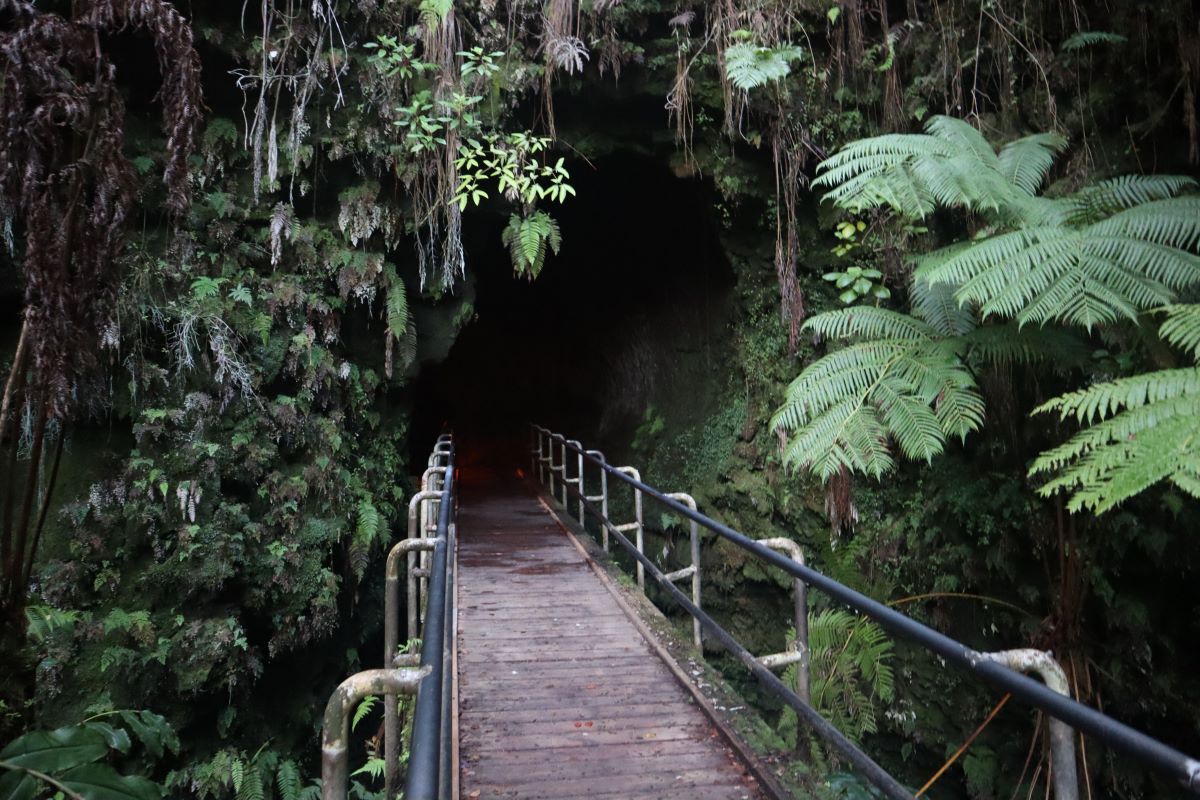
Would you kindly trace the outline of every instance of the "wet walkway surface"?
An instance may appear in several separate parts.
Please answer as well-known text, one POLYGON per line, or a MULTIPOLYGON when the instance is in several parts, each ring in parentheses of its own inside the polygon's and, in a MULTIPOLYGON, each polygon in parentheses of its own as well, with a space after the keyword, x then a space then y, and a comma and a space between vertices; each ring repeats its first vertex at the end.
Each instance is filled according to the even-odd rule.
POLYGON ((480 469, 462 471, 458 517, 458 654, 461 797, 470 800, 497 798, 659 798, 759 800, 762 796, 702 710, 651 648, 565 532, 539 502, 530 485, 480 469))

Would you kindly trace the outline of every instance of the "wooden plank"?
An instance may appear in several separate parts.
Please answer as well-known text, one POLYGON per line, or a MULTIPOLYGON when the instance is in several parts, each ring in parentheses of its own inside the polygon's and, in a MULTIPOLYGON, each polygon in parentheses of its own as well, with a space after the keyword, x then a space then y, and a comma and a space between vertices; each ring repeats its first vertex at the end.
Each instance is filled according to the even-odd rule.
POLYGON ((543 800, 574 797, 619 798, 687 797, 691 800, 760 800, 758 789, 711 723, 613 600, 581 554, 530 494, 519 485, 473 483, 469 477, 460 484, 458 587, 460 594, 458 636, 461 797, 543 800))

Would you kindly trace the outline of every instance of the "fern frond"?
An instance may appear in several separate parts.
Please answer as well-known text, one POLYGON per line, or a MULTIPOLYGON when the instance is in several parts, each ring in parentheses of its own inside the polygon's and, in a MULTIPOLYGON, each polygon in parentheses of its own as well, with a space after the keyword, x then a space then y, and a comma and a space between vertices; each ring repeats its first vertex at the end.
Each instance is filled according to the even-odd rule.
POLYGON ((43 642, 62 630, 73 634, 76 625, 83 617, 82 611, 74 610, 64 610, 44 605, 32 605, 26 607, 25 612, 28 625, 27 630, 28 637, 36 642, 43 642))
POLYGON ((764 47, 749 43, 739 43, 726 48, 724 55, 726 76, 739 89, 746 91, 759 87, 787 76, 791 70, 790 63, 803 57, 803 48, 790 44, 783 44, 776 47, 764 47))
POLYGON ((245 781, 246 769, 246 763, 240 758, 233 758, 230 763, 230 777, 233 788, 236 794, 240 795, 245 781))
POLYGON ((360 722, 369 715, 377 704, 378 700, 378 696, 372 695, 368 695, 357 706, 353 714, 351 724, 351 730, 355 730, 360 722))
POLYGON ((1142 204, 1175 197, 1198 186, 1196 180, 1187 176, 1169 175, 1126 175, 1108 179, 1084 188, 1064 199, 1070 209, 1069 222, 1073 224, 1086 224, 1097 221, 1118 211, 1135 207, 1142 204))
POLYGON ((1042 327, 1022 327, 1012 324, 980 327, 965 335, 964 339, 971 357, 990 364, 1046 364, 1061 370, 1080 367, 1087 363, 1091 355, 1091 350, 1086 342, 1067 330, 1050 326, 1042 327))
POLYGON ((1060 46, 1060 51, 1065 52, 1077 51, 1089 47, 1105 44, 1121 44, 1127 41, 1126 37, 1115 33, 1099 31, 1080 31, 1067 38, 1060 46))
POLYGON ((370 546, 376 539, 383 527, 383 519, 374 505, 371 497, 365 496, 360 500, 357 510, 356 537, 362 544, 370 546))
POLYGON ((878 478, 893 468, 892 443, 907 457, 928 460, 943 450, 947 436, 963 436, 982 425, 983 406, 970 373, 961 364, 958 341, 941 338, 933 328, 918 319, 885 309, 861 307, 830 312, 812 317, 805 327, 829 336, 866 339, 837 350, 809 365, 788 387, 784 402, 771 419, 770 426, 789 435, 782 458, 789 467, 807 469, 824 480, 845 469, 878 478))
POLYGON ((825 609, 808 617, 811 673, 810 694, 814 708, 854 740, 877 730, 877 703, 894 698, 895 677, 890 661, 894 650, 894 643, 878 625, 841 609, 825 609))
POLYGON ((949 253, 939 251, 917 259, 917 280, 958 286, 954 296, 959 302, 977 305, 982 315, 1017 319, 1020 324, 1058 322, 1090 328, 1122 318, 1136 321, 1139 313, 1174 301, 1178 291, 1200 284, 1200 257, 1186 251, 1200 241, 1200 205, 1194 197, 1163 200, 1130 209, 1081 229, 1053 225, 1024 228, 959 246, 949 253))
POLYGON ((885 206, 908 218, 924 218, 939 205, 977 210, 1001 211, 1022 196, 1022 185, 1013 181, 1018 177, 1027 184, 1040 160, 1031 156, 1034 149, 1048 146, 1050 139, 1031 137, 1009 154, 1008 175, 1001 160, 978 131, 960 119, 936 115, 927 122, 925 134, 890 134, 851 142, 820 164, 814 186, 830 187, 825 197, 841 207, 856 211, 885 206), (1013 162, 1019 162, 1019 172, 1013 162))
POLYGON ((981 164, 992 167, 999 167, 999 161, 992 147, 977 129, 962 119, 945 115, 933 115, 925 125, 926 132, 930 135, 952 144, 958 151, 969 153, 981 164))
POLYGON ((998 156, 999 167, 1001 172, 1008 181, 1030 196, 1035 195, 1043 183, 1057 155, 1065 149, 1068 140, 1058 134, 1048 133, 1038 133, 1018 139, 1003 146, 998 156))
POLYGON ((930 283, 926 281, 913 281, 910 293, 910 300, 914 315, 926 322, 942 336, 953 336, 967 334, 976 327, 977 322, 973 314, 955 299, 955 286, 945 283, 930 283))
POLYGON ((265 789, 262 777, 258 769, 254 765, 250 765, 245 768, 243 777, 236 791, 236 800, 265 800, 265 789))
POLYGON ((502 243, 509 248, 515 273, 527 277, 531 280, 537 277, 543 267, 548 250, 557 254, 561 246, 561 234, 557 221, 545 211, 535 211, 526 218, 516 214, 511 215, 508 224, 502 234, 502 243))
POLYGON ((408 329, 409 321, 409 311, 406 290, 403 281, 397 277, 390 282, 387 290, 386 305, 386 310, 388 334, 398 340, 404 337, 408 329))
POLYGON ((1161 309, 1166 317, 1159 330, 1159 336, 1169 343, 1189 352, 1194 359, 1200 360, 1200 304, 1170 305, 1161 309))
POLYGON ((276 776, 276 784, 280 800, 300 800, 302 792, 302 783, 298 767, 291 759, 282 761, 279 765, 276 776))
POLYGON ((909 339, 932 339, 936 334, 935 330, 920 320, 897 311, 871 306, 856 306, 822 313, 809 318, 801 330, 810 331, 826 338, 909 339))
POLYGON ((1071 418, 1086 426, 1065 443, 1041 454, 1030 468, 1030 475, 1055 475, 1039 491, 1045 496, 1064 489, 1073 493, 1067 505, 1073 512, 1085 507, 1100 514, 1163 479, 1171 480, 1186 491, 1200 473, 1200 368, 1159 371, 1103 383, 1056 398, 1036 409, 1034 413, 1057 413, 1060 419, 1071 418))

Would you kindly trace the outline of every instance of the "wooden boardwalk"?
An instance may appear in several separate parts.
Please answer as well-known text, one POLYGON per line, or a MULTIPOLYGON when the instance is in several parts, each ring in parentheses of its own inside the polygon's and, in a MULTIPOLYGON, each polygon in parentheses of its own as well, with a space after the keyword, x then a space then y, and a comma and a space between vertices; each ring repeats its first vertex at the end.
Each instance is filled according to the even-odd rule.
POLYGON ((462 471, 458 520, 458 653, 460 760, 460 797, 470 800, 534 798, 685 798, 697 800, 759 800, 762 796, 710 721, 651 648, 570 539, 525 484, 474 470, 462 471))

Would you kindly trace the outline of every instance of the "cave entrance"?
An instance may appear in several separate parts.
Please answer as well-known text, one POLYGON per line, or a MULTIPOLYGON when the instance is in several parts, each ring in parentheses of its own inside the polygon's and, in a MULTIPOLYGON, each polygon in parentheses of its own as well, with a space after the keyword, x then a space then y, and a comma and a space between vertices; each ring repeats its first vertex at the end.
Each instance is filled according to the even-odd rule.
POLYGON ((638 156, 614 155, 590 162, 578 159, 568 165, 577 196, 549 210, 561 224, 562 246, 535 281, 514 277, 509 256, 499 241, 508 213, 477 213, 466 220, 469 277, 474 290, 474 308, 443 361, 423 363, 414 384, 411 464, 422 468, 431 443, 448 422, 469 451, 513 463, 527 458, 527 422, 535 421, 590 443, 617 442, 616 434, 640 419, 643 387, 654 385, 654 373, 672 356, 661 342, 723 333, 726 302, 734 278, 719 240, 712 184, 699 178, 678 178, 660 161, 638 156))

